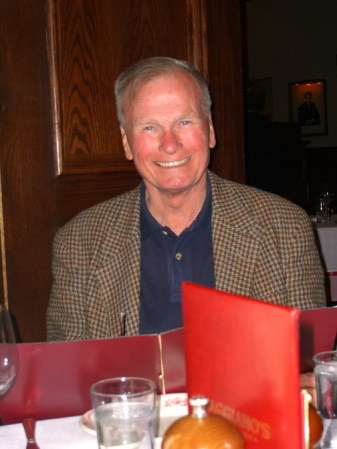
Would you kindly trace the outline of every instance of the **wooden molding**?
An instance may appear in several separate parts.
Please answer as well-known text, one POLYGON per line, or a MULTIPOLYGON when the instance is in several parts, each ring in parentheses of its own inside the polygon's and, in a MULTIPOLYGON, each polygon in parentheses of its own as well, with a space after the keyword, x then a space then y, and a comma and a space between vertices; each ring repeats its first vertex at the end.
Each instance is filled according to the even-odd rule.
POLYGON ((5 238, 4 227, 4 220, 3 203, 2 186, 1 171, 0 174, 0 237, 1 259, 1 273, 2 295, 2 302, 8 310, 9 305, 8 296, 7 273, 6 254, 5 238))
MULTIPOLYGON (((47 48, 50 70, 51 117, 52 123, 55 176, 111 172, 135 172, 133 164, 126 160, 119 136, 119 127, 117 121, 114 121, 115 107, 113 92, 113 78, 105 73, 106 63, 98 47, 105 35, 101 28, 104 11, 93 4, 87 4, 88 11, 81 8, 79 2, 70 3, 52 0, 47 0, 47 48)), ((113 54, 113 44, 108 38, 103 45, 107 53, 113 54)), ((109 70, 113 70, 109 64, 109 70)))
POLYGON ((188 58, 189 62, 195 66, 204 76, 207 81, 208 79, 208 62, 207 39, 207 30, 206 7, 205 0, 186 0, 187 18, 187 26, 188 58))
POLYGON ((62 170, 62 147, 60 127, 59 95, 59 89, 56 62, 56 41, 55 8, 55 4, 54 0, 47 0, 46 9, 47 7, 47 54, 49 61, 51 108, 51 116, 53 139, 53 147, 54 159, 55 175, 57 176, 61 174, 62 170))

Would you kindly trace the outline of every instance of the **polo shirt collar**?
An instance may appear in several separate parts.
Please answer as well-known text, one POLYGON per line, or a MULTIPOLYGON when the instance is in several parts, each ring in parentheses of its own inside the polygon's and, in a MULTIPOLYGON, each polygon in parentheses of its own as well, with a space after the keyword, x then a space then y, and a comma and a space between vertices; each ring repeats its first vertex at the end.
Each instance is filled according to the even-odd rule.
MULTIPOLYGON (((142 239, 146 239, 151 236, 154 232, 169 228, 160 225, 150 212, 147 205, 145 197, 146 188, 143 180, 140 185, 140 222, 142 239)), ((212 189, 210 177, 207 172, 207 179, 206 188, 207 188, 205 200, 201 210, 196 218, 190 226, 184 230, 184 232, 193 230, 197 226, 201 226, 207 223, 208 219, 211 219, 212 201, 212 189)))

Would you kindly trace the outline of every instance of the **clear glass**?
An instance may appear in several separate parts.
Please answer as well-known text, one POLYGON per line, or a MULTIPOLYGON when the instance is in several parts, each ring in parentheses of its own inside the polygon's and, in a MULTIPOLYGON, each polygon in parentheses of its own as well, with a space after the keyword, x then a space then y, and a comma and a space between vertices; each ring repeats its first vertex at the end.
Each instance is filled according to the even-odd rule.
POLYGON ((317 222, 320 223, 325 223, 329 221, 330 219, 330 200, 326 197, 322 197, 316 200, 316 214, 317 222))
POLYGON ((122 377, 103 380, 96 383, 91 386, 91 397, 95 418, 95 423, 98 442, 99 449, 153 449, 156 425, 156 386, 154 382, 148 379, 133 377, 122 377))
POLYGON ((16 377, 18 368, 18 359, 16 339, 10 314, 6 307, 4 305, 0 305, 0 397, 4 395, 11 387, 16 377))
POLYGON ((335 193, 332 191, 327 187, 326 188, 322 194, 321 197, 325 199, 327 203, 329 208, 330 214, 332 214, 336 211, 334 211, 335 206, 334 201, 335 203, 335 193))
POLYGON ((337 449, 337 351, 326 351, 314 355, 313 359, 314 363, 314 371, 316 383, 317 395, 318 411, 323 420, 323 432, 320 440, 315 447, 318 449, 337 449))

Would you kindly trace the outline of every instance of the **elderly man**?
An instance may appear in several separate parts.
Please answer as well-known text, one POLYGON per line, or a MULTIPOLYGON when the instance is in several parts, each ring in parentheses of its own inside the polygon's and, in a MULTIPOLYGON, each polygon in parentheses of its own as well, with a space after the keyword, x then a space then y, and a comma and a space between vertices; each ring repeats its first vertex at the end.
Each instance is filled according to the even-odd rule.
POLYGON ((310 220, 300 208, 278 196, 222 179, 208 170, 210 151, 216 143, 211 114, 211 101, 208 88, 201 74, 185 62, 165 57, 155 57, 136 63, 118 77, 115 87, 117 110, 126 158, 133 161, 143 180, 138 188, 99 204, 81 213, 60 230, 55 239, 53 265, 54 282, 48 313, 48 340, 88 339, 161 332, 181 326, 181 283, 185 280, 274 303, 306 309, 325 305, 323 274, 316 248, 310 220))

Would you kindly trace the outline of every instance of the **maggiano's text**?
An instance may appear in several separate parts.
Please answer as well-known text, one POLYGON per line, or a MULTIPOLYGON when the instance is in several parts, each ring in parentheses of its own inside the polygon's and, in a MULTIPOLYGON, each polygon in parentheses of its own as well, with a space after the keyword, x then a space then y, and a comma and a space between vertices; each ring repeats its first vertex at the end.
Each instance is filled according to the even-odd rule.
POLYGON ((209 411, 219 414, 226 418, 233 423, 242 430, 250 433, 257 437, 269 440, 271 436, 271 432, 270 425, 253 417, 243 413, 231 407, 225 405, 219 402, 214 402, 212 401, 209 408, 209 411))

